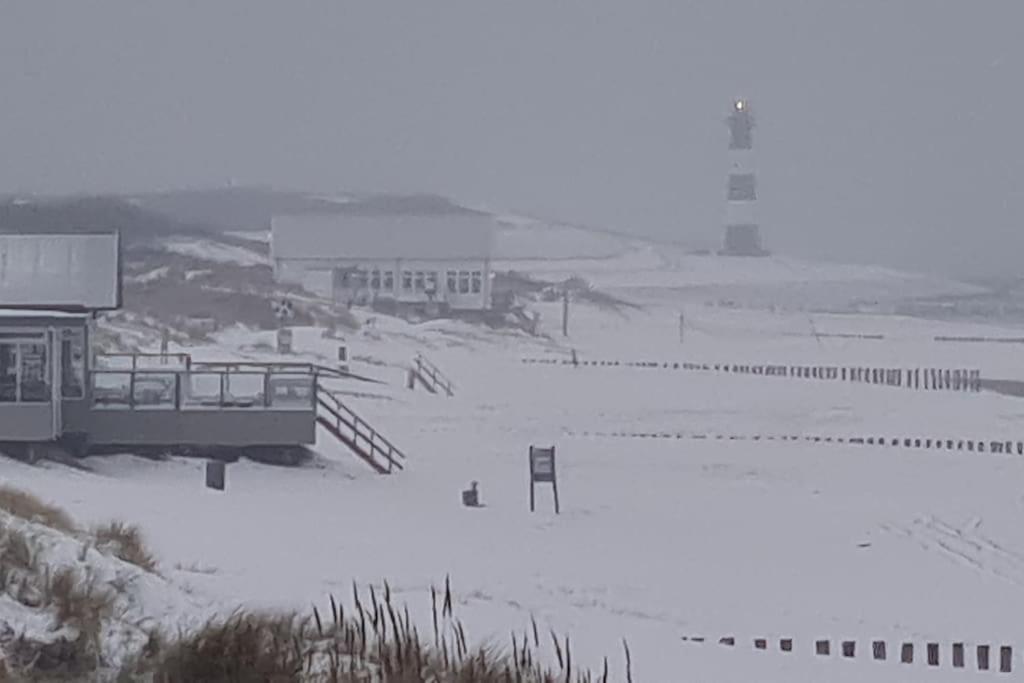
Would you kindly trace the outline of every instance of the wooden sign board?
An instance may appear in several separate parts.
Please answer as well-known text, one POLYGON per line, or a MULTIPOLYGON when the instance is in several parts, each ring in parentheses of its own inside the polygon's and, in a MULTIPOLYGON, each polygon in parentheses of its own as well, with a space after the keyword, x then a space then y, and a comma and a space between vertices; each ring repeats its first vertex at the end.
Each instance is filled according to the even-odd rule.
POLYGON ((530 503, 531 511, 535 511, 535 484, 540 483, 550 483, 553 489, 555 510, 556 514, 560 513, 555 460, 555 447, 549 447, 543 448, 531 446, 529 453, 530 481, 530 503))
POLYGON ((535 482, 549 482, 554 481, 555 475, 554 452, 554 448, 534 448, 532 451, 532 464, 533 478, 535 482))

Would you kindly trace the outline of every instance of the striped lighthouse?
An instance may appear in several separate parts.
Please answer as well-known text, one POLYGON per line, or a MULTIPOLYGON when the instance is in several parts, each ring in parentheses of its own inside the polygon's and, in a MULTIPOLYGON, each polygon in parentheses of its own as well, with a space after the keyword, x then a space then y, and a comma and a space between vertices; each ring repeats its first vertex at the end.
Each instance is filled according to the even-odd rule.
POLYGON ((767 253, 762 247, 760 233, 755 211, 757 194, 752 138, 754 119, 748 100, 738 99, 733 102, 727 121, 730 133, 729 150, 729 171, 727 187, 727 204, 725 237, 723 253, 727 255, 744 256, 763 256, 767 253))

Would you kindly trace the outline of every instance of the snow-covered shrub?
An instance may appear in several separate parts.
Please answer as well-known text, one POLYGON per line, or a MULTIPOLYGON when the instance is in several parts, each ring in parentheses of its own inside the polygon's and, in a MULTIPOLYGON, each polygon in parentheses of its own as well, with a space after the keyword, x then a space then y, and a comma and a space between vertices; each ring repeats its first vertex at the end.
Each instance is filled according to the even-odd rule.
POLYGON ((43 524, 55 530, 70 533, 75 530, 74 525, 67 513, 56 507, 45 503, 33 495, 3 484, 0 488, 0 509, 22 519, 43 524))
POLYGON ((354 590, 354 606, 348 613, 332 598, 326 619, 314 608, 311 619, 294 615, 237 613, 225 619, 215 620, 162 646, 149 657, 139 657, 122 672, 123 679, 173 683, 204 680, 234 682, 265 680, 300 683, 324 682, 411 683, 437 683, 467 681, 478 683, 563 683, 589 683, 608 680, 607 666, 601 677, 574 668, 570 641, 549 635, 558 667, 545 666, 541 651, 549 636, 541 638, 535 622, 519 637, 513 635, 510 650, 490 645, 470 648, 464 626, 452 613, 453 598, 447 582, 443 593, 432 590, 433 635, 423 638, 406 611, 393 603, 388 585, 380 596, 371 587, 368 598, 354 590))
POLYGON ((118 521, 113 521, 93 529, 97 550, 108 551, 123 561, 128 562, 148 572, 157 572, 157 561, 145 545, 141 531, 137 526, 124 524, 118 521))

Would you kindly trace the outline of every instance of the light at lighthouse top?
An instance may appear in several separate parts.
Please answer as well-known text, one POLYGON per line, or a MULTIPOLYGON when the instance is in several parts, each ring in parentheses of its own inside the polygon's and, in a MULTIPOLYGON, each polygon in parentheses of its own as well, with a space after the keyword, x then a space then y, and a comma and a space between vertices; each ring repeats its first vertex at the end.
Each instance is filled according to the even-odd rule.
POLYGON ((752 150, 752 130, 754 126, 754 121, 749 102, 743 99, 738 99, 733 102, 733 107, 727 119, 730 131, 730 143, 729 148, 733 150, 752 150))

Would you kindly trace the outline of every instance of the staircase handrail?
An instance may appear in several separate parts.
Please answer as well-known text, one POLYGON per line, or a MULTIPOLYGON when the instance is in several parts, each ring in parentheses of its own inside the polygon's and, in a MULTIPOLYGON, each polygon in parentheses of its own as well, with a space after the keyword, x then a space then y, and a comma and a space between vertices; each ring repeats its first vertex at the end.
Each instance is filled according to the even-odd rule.
POLYGON ((418 353, 414 361, 417 367, 417 371, 427 379, 431 381, 435 388, 441 386, 449 396, 454 395, 454 384, 439 368, 421 353, 418 353))
POLYGON ((331 392, 318 387, 317 396, 319 404, 344 423, 352 430, 355 438, 361 438, 368 442, 370 446, 371 456, 379 452, 382 456, 388 460, 389 465, 402 469, 402 464, 393 457, 397 456, 402 460, 407 460, 406 455, 396 446, 369 423, 350 408, 331 392), (359 431, 360 424, 370 431, 368 436, 359 431))

